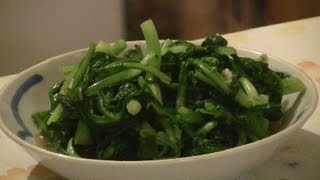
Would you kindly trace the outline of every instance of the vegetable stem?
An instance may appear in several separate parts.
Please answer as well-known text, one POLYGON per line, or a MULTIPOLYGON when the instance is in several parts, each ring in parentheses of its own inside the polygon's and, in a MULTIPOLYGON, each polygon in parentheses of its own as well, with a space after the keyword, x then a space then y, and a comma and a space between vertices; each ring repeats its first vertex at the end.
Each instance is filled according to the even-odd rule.
POLYGON ((248 79, 242 77, 238 79, 240 80, 239 81, 242 86, 243 87, 239 89, 235 97, 235 101, 240 105, 244 107, 249 108, 258 105, 263 105, 268 103, 269 102, 269 98, 268 96, 263 94, 259 95, 255 87, 254 86, 248 79))
POLYGON ((112 44, 111 45, 103 41, 100 41, 96 46, 95 52, 102 52, 108 54, 117 55, 121 53, 122 51, 126 49, 127 45, 125 41, 123 40, 119 40, 114 43, 112 44))
POLYGON ((141 109, 141 105, 140 102, 134 99, 132 100, 129 101, 129 102, 126 106, 128 113, 134 116, 138 114, 139 113, 141 109))
POLYGON ((75 150, 73 146, 73 138, 71 138, 68 143, 66 152, 67 154, 68 155, 74 157, 80 157, 76 151, 75 150))
MULTIPOLYGON (((97 82, 90 86, 86 88, 84 92, 86 95, 90 95, 95 93, 101 89, 114 86, 121 82, 132 79, 142 73, 142 70, 138 69, 127 69, 120 72, 110 76, 97 82)), ((142 65, 146 65, 147 64, 152 60, 154 56, 152 55, 148 55, 140 62, 142 65)))
POLYGON ((169 77, 164 73, 160 71, 152 66, 144 65, 140 63, 128 62, 120 62, 117 64, 113 64, 113 66, 128 68, 137 69, 143 70, 151 74, 156 77, 161 81, 166 84, 170 84, 171 80, 171 78, 169 77))
POLYGON ((133 69, 127 69, 120 72, 106 78, 102 80, 95 83, 87 88, 84 92, 86 95, 90 95, 95 93, 101 89, 114 86, 119 84, 121 82, 125 82, 123 81, 129 80, 137 76, 143 72, 141 70, 133 69))
POLYGON ((92 141, 90 131, 88 127, 85 123, 86 122, 80 121, 78 121, 77 128, 76 133, 75 131, 74 144, 81 145, 87 145, 92 144, 92 141))
POLYGON ((143 33, 144 37, 146 41, 148 52, 150 54, 154 54, 155 56, 155 57, 154 61, 150 62, 150 65, 154 66, 155 68, 160 69, 161 63, 161 51, 160 44, 157 32, 154 24, 152 20, 149 19, 141 24, 140 26, 143 33))
POLYGON ((213 68, 210 70, 207 68, 205 64, 201 63, 196 63, 197 66, 203 73, 205 75, 209 78, 214 86, 218 90, 222 93, 228 95, 230 92, 230 88, 228 82, 226 82, 225 78, 218 72, 214 69, 213 68))
MULTIPOLYGON (((152 20, 148 20, 144 22, 140 25, 140 26, 145 38, 147 46, 148 52, 150 54, 154 54, 155 57, 154 57, 153 61, 150 61, 149 65, 153 66, 155 68, 160 70, 161 62, 161 51, 160 44, 157 32, 154 24, 152 20)), ((162 96, 160 88, 158 84, 156 83, 150 83, 150 86, 151 92, 156 99, 161 105, 162 103, 162 96)), ((146 75, 146 79, 151 79, 153 78, 152 74, 147 73, 146 75)))
MULTIPOLYGON (((66 80, 62 86, 60 90, 60 94, 65 95, 68 93, 68 89, 73 89, 78 86, 83 76, 86 72, 89 65, 91 59, 94 53, 96 44, 91 44, 88 51, 86 55, 81 62, 78 68, 73 71, 75 72, 70 73, 66 80)), ((61 117, 64 111, 64 109, 62 105, 60 104, 58 104, 49 118, 47 122, 47 125, 49 125, 54 122, 58 121, 61 117)))
POLYGON ((178 79, 179 79, 179 85, 177 94, 176 103, 176 110, 179 110, 179 108, 185 106, 186 87, 187 85, 187 71, 185 62, 182 62, 180 66, 180 71, 178 79))

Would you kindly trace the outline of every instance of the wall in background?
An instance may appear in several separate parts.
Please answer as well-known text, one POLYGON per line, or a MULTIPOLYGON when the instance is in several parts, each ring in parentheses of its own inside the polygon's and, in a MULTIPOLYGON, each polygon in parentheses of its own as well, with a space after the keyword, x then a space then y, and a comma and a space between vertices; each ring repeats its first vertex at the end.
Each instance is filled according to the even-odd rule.
POLYGON ((0 76, 19 72, 20 71, 50 57, 66 52, 86 47, 93 41, 104 40, 111 42, 123 37, 124 32, 123 15, 123 5, 121 0, 110 0, 106 1, 98 0, 71 0, 65 1, 59 0, 55 1, 45 0, 30 0, 26 1, 16 0, 0 0, 0 76))

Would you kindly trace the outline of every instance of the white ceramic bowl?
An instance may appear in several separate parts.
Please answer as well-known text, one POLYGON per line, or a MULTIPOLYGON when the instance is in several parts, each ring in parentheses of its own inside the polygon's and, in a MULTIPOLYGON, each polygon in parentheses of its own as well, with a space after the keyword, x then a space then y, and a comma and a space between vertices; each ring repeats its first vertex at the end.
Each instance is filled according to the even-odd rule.
MULTIPOLYGON (((13 140, 25 148, 29 154, 42 164, 53 171, 65 177, 72 179, 145 179, 149 180, 154 179, 219 179, 223 177, 234 177, 241 172, 246 171, 262 163, 271 157, 279 145, 283 144, 286 139, 300 128, 307 120, 314 111, 318 100, 317 92, 314 84, 308 76, 294 66, 282 60, 269 56, 269 64, 272 69, 286 72, 301 79, 305 84, 307 89, 302 98, 295 102, 297 96, 291 96, 284 98, 284 103, 286 107, 287 115, 290 119, 288 126, 283 130, 273 135, 259 141, 219 152, 191 157, 164 160, 144 161, 126 161, 94 160, 70 157, 45 150, 37 144, 35 138, 39 133, 32 121, 31 114, 36 111, 49 108, 49 101, 47 95, 49 87, 62 78, 60 70, 61 65, 75 63, 80 61, 85 53, 87 49, 82 49, 51 58, 22 72, 4 88, 3 92, 0 98, 1 108, 0 110, 1 118, 0 124, 5 133, 13 140)), ((242 56, 255 57, 261 55, 260 53, 238 49, 238 53, 242 56)), ((129 48, 135 44, 145 45, 140 41, 128 43, 129 48)))

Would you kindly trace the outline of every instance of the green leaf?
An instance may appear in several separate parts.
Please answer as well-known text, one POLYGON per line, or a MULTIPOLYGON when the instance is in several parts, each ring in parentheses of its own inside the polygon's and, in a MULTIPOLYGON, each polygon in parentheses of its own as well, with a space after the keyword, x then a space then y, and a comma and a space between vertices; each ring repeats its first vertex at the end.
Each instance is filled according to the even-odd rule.
POLYGON ((303 92, 306 88, 304 84, 300 79, 293 77, 286 77, 282 79, 281 82, 283 90, 283 95, 289 94, 297 92, 303 92))

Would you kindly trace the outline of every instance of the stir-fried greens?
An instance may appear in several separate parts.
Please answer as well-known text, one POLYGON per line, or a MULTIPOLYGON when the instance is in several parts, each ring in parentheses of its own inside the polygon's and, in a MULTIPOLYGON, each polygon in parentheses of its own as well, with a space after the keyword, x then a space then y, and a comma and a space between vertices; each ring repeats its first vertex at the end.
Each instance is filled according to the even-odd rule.
POLYGON ((85 56, 79 64, 64 66, 63 71, 66 79, 52 86, 49 91, 49 97, 51 105, 50 110, 33 113, 33 118, 42 135, 47 139, 47 146, 55 151, 72 156, 97 159, 114 160, 147 160, 191 156, 219 151, 256 141, 270 135, 269 128, 270 122, 280 122, 283 115, 281 104, 283 95, 304 91, 305 87, 300 80, 280 72, 269 70, 266 56, 262 56, 256 59, 238 56, 236 50, 228 45, 227 41, 219 34, 211 35, 204 40, 200 46, 181 40, 165 40, 161 45, 152 20, 147 20, 140 25, 145 38, 147 50, 145 54, 137 44, 133 49, 127 49, 125 41, 121 40, 111 44, 100 42, 91 45, 85 56))

